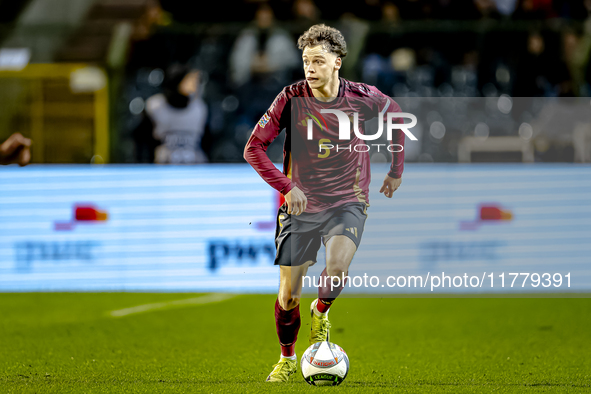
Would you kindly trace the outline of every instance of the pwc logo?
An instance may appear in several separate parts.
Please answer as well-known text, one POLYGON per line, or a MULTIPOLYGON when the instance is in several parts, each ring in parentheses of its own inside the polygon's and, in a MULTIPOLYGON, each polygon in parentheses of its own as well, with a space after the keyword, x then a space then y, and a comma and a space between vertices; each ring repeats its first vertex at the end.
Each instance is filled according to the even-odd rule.
POLYGON ((108 212, 97 208, 91 204, 74 204, 73 215, 71 220, 66 222, 54 221, 54 230, 59 231, 70 231, 74 229, 76 225, 82 224, 101 223, 108 221, 108 212))
POLYGON ((513 214, 510 210, 502 208, 497 204, 480 204, 477 218, 473 221, 466 221, 460 222, 460 230, 477 230, 480 226, 484 224, 505 223, 513 220, 513 214))

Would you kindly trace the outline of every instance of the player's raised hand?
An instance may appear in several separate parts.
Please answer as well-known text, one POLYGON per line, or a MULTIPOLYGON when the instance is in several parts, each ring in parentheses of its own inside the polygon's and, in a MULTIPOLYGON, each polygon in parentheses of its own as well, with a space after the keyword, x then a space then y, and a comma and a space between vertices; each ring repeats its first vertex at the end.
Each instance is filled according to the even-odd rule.
POLYGON ((399 187, 401 183, 401 178, 393 178, 387 175, 386 176, 382 186, 379 192, 384 194, 386 197, 391 198, 393 194, 399 187))
POLYGON ((302 214, 305 210, 307 206, 307 199, 304 193, 297 187, 293 187, 292 190, 285 195, 285 199, 288 205, 287 213, 289 214, 298 215, 302 214))
POLYGON ((21 166, 24 166, 29 163, 31 156, 30 152, 31 140, 23 136, 19 133, 13 133, 6 141, 0 145, 0 164, 8 164, 17 163, 21 166))

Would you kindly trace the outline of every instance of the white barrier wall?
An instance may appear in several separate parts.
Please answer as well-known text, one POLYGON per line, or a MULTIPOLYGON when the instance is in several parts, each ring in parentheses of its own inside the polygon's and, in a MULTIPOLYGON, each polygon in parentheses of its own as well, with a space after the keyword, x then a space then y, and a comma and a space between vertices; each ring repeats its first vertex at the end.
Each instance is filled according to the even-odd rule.
MULTIPOLYGON (((278 269, 273 266, 275 219, 279 196, 247 165, 178 166, 37 166, 0 168, 0 291, 194 291, 276 292, 278 285, 278 269)), ((354 287, 349 292, 378 293, 504 292, 521 291, 590 292, 591 286, 591 167, 570 165, 407 165, 402 186, 391 200, 377 193, 387 168, 374 164, 369 213, 361 246, 352 264, 350 275, 378 276, 381 285, 354 287), (534 286, 522 277, 510 287, 511 273, 560 273, 564 279, 560 286, 534 286), (482 284, 433 288, 432 277, 443 274, 478 276, 482 284), (387 277, 421 275, 427 286, 388 286, 387 277), (505 272, 505 286, 501 288, 500 275, 505 272)), ((318 276, 324 261, 322 250, 319 262, 308 274, 318 276)))

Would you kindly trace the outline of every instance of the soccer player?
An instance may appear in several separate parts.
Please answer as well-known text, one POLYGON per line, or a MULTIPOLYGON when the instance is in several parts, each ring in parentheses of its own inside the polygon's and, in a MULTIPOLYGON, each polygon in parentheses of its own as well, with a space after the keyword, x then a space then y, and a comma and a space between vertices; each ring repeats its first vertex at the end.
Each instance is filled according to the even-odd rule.
MULTIPOLYGON (((284 195, 286 202, 280 207, 277 220, 275 264, 280 266, 280 285, 275 307, 276 328, 281 348, 281 357, 266 380, 270 382, 286 382, 298 368, 294 348, 301 322, 299 308, 303 279, 309 266, 314 265, 322 241, 326 249, 326 266, 321 276, 317 299, 312 302, 310 344, 329 339, 328 310, 345 285, 345 281, 337 282, 348 274, 349 265, 359 245, 367 215, 369 181, 369 153, 361 149, 350 149, 366 143, 354 134, 349 141, 338 141, 343 149, 329 149, 329 144, 335 144, 339 138, 339 120, 337 116, 325 113, 323 120, 325 128, 316 127, 314 139, 310 141, 306 122, 299 119, 291 120, 300 113, 314 115, 311 107, 341 109, 363 112, 363 103, 370 107, 374 118, 387 112, 400 112, 400 106, 373 86, 349 81, 339 77, 339 70, 347 53, 346 42, 337 29, 321 24, 313 26, 298 38, 298 46, 303 52, 302 57, 306 80, 285 87, 255 127, 244 151, 244 157, 267 183, 284 195), (276 168, 266 154, 266 149, 285 127, 283 173, 276 168), (332 289, 331 284, 339 286, 332 289)), ((403 154, 404 134, 399 130, 394 130, 390 147, 397 143, 400 149, 392 149, 393 154, 391 167, 379 191, 390 198, 400 185, 404 158, 403 154)), ((371 118, 358 113, 359 130, 363 121, 371 118)))

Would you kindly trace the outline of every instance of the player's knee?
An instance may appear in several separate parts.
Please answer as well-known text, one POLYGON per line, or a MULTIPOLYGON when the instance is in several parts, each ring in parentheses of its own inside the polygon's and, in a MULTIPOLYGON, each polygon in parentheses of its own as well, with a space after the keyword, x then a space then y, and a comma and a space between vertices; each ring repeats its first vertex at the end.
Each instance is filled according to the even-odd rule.
POLYGON ((327 262, 327 267, 326 271, 328 276, 337 276, 340 278, 347 275, 348 269, 347 265, 339 262, 327 262))
POLYGON ((290 310, 296 308, 299 304, 299 297, 294 297, 293 295, 289 294, 280 294, 279 297, 279 303, 282 309, 285 310, 290 310))

